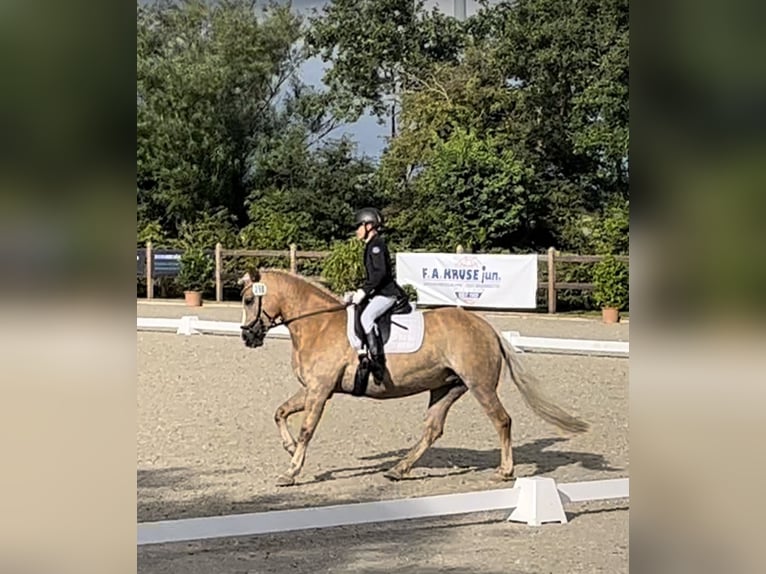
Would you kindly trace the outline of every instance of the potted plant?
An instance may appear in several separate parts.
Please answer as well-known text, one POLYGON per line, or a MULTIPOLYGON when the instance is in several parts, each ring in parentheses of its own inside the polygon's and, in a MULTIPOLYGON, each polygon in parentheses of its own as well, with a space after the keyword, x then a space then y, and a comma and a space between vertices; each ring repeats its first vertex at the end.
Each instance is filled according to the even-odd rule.
POLYGON ((206 286, 210 285, 212 273, 214 269, 214 265, 210 257, 201 249, 189 247, 185 250, 180 259, 180 266, 179 273, 176 280, 178 284, 184 291, 185 302, 188 306, 202 306, 202 293, 206 286))
POLYGON ((629 298, 629 283, 628 268, 626 264, 620 261, 613 255, 607 255, 594 266, 593 276, 594 288, 593 296, 596 303, 602 310, 602 318, 605 323, 616 323, 619 319, 619 311, 627 305, 629 298))

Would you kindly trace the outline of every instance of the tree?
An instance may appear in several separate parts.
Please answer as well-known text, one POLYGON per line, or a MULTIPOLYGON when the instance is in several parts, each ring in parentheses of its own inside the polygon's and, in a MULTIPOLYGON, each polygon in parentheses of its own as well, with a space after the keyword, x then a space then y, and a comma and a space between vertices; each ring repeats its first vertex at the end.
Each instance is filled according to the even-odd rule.
POLYGON ((275 129, 273 104, 301 59, 294 45, 301 33, 301 21, 286 7, 272 7, 261 20, 253 10, 253 3, 245 0, 221 0, 213 4, 199 0, 157 1, 150 5, 138 4, 137 75, 137 181, 139 221, 156 221, 171 235, 176 235, 181 223, 195 221, 201 214, 224 211, 241 222, 245 215, 247 160, 257 142, 275 129))
POLYGON ((533 175, 532 169, 514 149, 505 146, 502 134, 509 129, 511 95, 492 59, 479 48, 470 47, 459 64, 437 66, 403 96, 402 130, 383 158, 381 174, 391 205, 389 211, 397 240, 440 249, 453 249, 457 243, 478 250, 506 248, 527 249, 535 240, 531 236, 539 210, 539 201, 529 193, 528 184, 533 175))
POLYGON ((511 246, 512 239, 523 229, 526 212, 525 190, 522 184, 524 168, 516 159, 512 151, 500 149, 492 139, 483 139, 474 132, 459 128, 451 134, 447 141, 437 144, 427 170, 417 178, 411 204, 398 213, 392 223, 402 241, 428 248, 452 250, 459 244, 477 251, 484 251, 511 246))
POLYGON ((564 229, 585 213, 597 212, 613 198, 628 198, 628 0, 518 0, 483 10, 472 24, 471 31, 494 57, 498 68, 513 88, 513 116, 516 129, 507 133, 507 145, 515 148, 536 167, 539 188, 550 190, 548 198, 552 211, 546 219, 551 231, 551 240, 562 246, 568 240, 564 229))
POLYGON ((616 235, 627 234, 628 166, 628 12, 626 0, 519 0, 484 6, 478 14, 463 23, 436 11, 425 12, 423 0, 333 0, 310 20, 308 30, 288 7, 271 7, 259 16, 249 1, 163 0, 138 8, 138 236, 164 242, 219 240, 254 247, 283 247, 294 241, 304 248, 322 248, 348 236, 347 223, 356 208, 371 204, 383 208, 395 248, 454 249, 456 242, 477 250, 538 251, 553 244, 562 249, 594 249, 603 222, 613 221, 616 235), (383 118, 395 102, 398 128, 378 166, 358 156, 351 140, 329 140, 334 127, 369 110, 383 118), (331 63, 324 92, 304 85, 296 75, 298 65, 312 55, 331 63))
POLYGON ((352 121, 358 119, 367 108, 380 118, 389 113, 391 104, 397 102, 398 95, 420 74, 436 63, 456 61, 462 49, 460 23, 435 10, 429 13, 423 11, 424 0, 333 0, 324 6, 321 15, 317 14, 310 19, 311 25, 306 39, 310 54, 320 56, 326 62, 333 63, 322 79, 332 93, 337 115, 352 121))
POLYGON ((371 182, 376 167, 368 159, 356 157, 354 145, 346 139, 327 141, 312 149, 306 146, 306 127, 293 126, 263 142, 253 159, 252 188, 247 201, 250 222, 242 231, 242 239, 245 245, 256 248, 283 248, 293 242, 304 248, 325 248, 334 241, 348 237, 349 223, 355 209, 378 200, 371 182))
POLYGON ((488 6, 466 23, 465 50, 458 62, 433 65, 413 81, 403 93, 401 131, 383 158, 381 174, 402 236, 428 245, 454 239, 455 229, 477 247, 535 251, 552 244, 564 248, 583 243, 581 226, 584 216, 598 217, 604 206, 627 197, 627 3, 623 1, 522 0, 488 6))

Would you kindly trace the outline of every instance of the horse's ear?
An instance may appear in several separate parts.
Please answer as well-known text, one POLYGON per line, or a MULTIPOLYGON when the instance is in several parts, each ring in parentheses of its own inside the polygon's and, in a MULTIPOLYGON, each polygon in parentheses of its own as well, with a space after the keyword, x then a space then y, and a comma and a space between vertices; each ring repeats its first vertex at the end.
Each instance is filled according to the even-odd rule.
POLYGON ((248 271, 237 281, 237 285, 244 285, 245 287, 249 287, 253 282, 252 276, 251 275, 249 271, 248 271))
POLYGON ((242 277, 237 281, 237 285, 242 285, 246 288, 250 287, 254 283, 260 281, 260 274, 258 270, 254 269, 249 269, 251 270, 246 271, 242 277))

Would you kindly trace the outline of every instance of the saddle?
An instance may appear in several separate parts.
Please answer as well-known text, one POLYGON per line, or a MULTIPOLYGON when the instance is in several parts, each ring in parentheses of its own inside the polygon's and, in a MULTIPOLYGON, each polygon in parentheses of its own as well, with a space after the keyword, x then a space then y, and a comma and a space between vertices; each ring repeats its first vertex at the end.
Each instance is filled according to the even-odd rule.
MULTIPOLYGON (((387 311, 376 320, 377 327, 384 345, 389 341, 391 333, 391 327, 394 322, 392 319, 393 315, 404 315, 412 313, 413 309, 408 299, 406 297, 397 299, 396 303, 387 311)), ((355 305, 354 328, 355 334, 361 342, 365 340, 365 335, 361 323, 361 315, 367 305, 355 305)), ((405 329, 409 328, 400 322, 395 324, 401 328, 405 329)))
MULTIPOLYGON (((422 312, 414 311, 406 296, 399 298, 393 306, 376 320, 376 326, 380 337, 379 344, 381 353, 399 353, 416 352, 422 343, 423 335, 423 321, 422 312)), ((348 335, 350 344, 359 351, 365 345, 366 337, 361 325, 361 316, 364 306, 355 306, 348 309, 349 316, 348 335)), ((354 387, 351 393, 356 396, 365 395, 370 374, 374 372, 373 365, 367 356, 362 355, 355 374, 354 387)), ((379 376, 375 376, 375 382, 383 382, 379 376)))

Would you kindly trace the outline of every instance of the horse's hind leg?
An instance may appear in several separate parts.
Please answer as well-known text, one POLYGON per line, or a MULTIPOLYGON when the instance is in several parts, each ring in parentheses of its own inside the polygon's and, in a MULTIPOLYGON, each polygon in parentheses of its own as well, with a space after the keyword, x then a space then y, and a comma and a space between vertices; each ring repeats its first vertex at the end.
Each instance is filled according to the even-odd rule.
POLYGON ((462 382, 455 385, 442 387, 431 391, 424 432, 417 444, 392 468, 384 473, 384 477, 394 480, 399 480, 410 471, 413 466, 425 452, 443 433, 444 425, 447 414, 452 405, 468 390, 462 382))
POLYGON ((306 389, 301 389, 292 396, 286 401, 275 411, 274 418, 282 439, 282 445, 289 454, 293 455, 296 448, 296 442, 289 430, 287 423, 288 418, 293 414, 303 411, 305 407, 306 389))
POLYGON ((485 385, 484 387, 470 386, 471 391, 490 418, 496 429, 500 440, 501 452, 501 462, 498 472, 499 478, 506 480, 512 478, 514 465, 512 451, 511 430, 512 420, 497 395, 496 386, 485 385))

